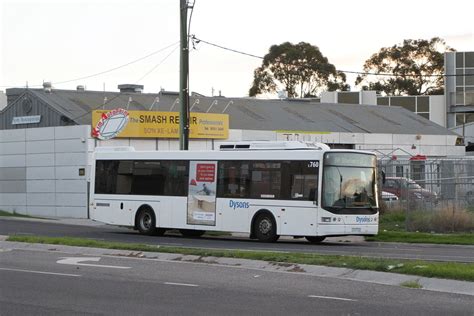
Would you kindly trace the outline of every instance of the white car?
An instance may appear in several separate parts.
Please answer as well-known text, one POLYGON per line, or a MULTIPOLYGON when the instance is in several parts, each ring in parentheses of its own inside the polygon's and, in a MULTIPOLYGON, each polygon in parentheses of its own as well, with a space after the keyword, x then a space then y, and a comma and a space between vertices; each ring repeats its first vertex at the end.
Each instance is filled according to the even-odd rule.
POLYGON ((398 201, 399 199, 395 194, 389 193, 391 192, 382 191, 382 195, 381 196, 383 201, 385 201, 387 203, 392 203, 398 201))

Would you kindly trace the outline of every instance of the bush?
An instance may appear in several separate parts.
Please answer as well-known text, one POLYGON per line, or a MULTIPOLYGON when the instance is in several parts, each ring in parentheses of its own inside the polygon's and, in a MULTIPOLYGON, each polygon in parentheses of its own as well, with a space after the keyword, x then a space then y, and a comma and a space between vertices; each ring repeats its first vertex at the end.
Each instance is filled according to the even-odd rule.
POLYGON ((439 233, 458 232, 469 232, 474 231, 474 214, 463 209, 453 209, 446 208, 435 211, 420 211, 410 212, 407 225, 408 231, 433 232, 439 233))

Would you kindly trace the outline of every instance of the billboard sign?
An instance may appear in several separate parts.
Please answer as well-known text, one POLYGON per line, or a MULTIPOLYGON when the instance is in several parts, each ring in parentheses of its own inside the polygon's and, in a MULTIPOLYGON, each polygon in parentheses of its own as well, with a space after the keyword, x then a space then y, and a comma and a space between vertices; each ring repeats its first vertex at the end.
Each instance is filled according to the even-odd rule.
MULTIPOLYGON (((122 128, 124 130, 115 136, 119 138, 179 138, 179 120, 180 122, 179 112, 138 111, 128 111, 128 124, 122 128)), ((214 139, 228 139, 229 119, 228 114, 200 113, 195 112, 190 114, 189 122, 190 124, 189 138, 214 139)), ((104 113, 109 112, 102 110, 95 110, 92 116, 92 126, 96 126, 101 119, 104 113)))

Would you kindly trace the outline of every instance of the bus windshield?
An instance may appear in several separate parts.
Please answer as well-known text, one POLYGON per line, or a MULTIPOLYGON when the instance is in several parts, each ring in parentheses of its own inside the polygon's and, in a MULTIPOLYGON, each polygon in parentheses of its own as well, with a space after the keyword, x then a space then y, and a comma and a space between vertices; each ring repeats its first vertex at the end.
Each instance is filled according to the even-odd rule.
POLYGON ((376 212, 377 204, 375 189, 375 157, 371 155, 350 153, 332 153, 326 155, 323 176, 323 197, 322 206, 331 212, 343 214, 356 213, 372 213, 376 212))

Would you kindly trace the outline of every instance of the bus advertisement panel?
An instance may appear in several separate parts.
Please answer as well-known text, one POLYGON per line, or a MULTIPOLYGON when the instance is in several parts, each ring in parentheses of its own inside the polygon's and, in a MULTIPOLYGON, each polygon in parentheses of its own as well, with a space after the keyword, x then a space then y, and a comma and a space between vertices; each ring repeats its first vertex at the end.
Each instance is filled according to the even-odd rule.
POLYGON ((206 225, 215 226, 216 222, 216 185, 217 161, 190 161, 190 171, 188 193, 187 224, 196 225, 206 225))

